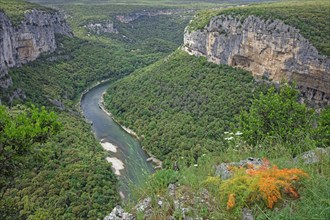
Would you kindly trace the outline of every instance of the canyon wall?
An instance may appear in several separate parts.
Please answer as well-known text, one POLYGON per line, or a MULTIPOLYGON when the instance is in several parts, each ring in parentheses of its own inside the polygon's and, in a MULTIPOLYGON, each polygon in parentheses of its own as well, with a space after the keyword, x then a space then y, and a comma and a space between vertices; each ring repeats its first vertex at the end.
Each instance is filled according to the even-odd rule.
POLYGON ((19 66, 25 63, 35 60, 42 52, 53 52, 56 48, 56 42, 55 35, 60 34, 69 36, 73 36, 71 29, 65 21, 64 16, 55 11, 51 12, 45 12, 37 10, 30 10, 25 13, 25 17, 18 26, 14 26, 5 13, 0 11, 0 89, 6 89, 12 85, 12 81, 8 73, 8 69, 12 67, 19 66))
POLYGON ((217 64, 225 64, 240 67, 250 71, 257 77, 277 83, 284 81, 295 81, 300 89, 306 101, 311 101, 319 106, 330 104, 330 58, 319 54, 316 48, 306 39, 300 34, 298 29, 285 24, 279 20, 264 20, 255 16, 250 16, 243 20, 236 17, 221 15, 211 19, 210 23, 202 30, 189 31, 187 27, 184 36, 184 44, 183 49, 191 55, 202 56, 206 57, 208 60, 217 64))

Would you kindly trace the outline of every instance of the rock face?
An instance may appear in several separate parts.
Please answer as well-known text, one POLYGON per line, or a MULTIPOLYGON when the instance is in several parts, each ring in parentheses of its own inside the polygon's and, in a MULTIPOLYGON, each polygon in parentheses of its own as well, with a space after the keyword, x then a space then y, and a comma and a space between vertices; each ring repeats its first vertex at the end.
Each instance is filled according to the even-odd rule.
POLYGON ((313 150, 308 151, 299 156, 294 159, 294 161, 302 160, 305 164, 313 164, 318 163, 324 159, 329 159, 330 157, 330 147, 326 147, 328 148, 317 148, 313 150))
POLYGON ((147 11, 146 10, 139 12, 127 14, 119 15, 116 16, 116 19, 122 23, 123 23, 127 24, 136 20, 143 16, 152 17, 162 15, 183 14, 181 13, 190 13, 194 12, 194 10, 178 9, 168 9, 166 10, 147 11))
POLYGON ((221 15, 211 19, 210 23, 203 29, 190 32, 187 27, 184 37, 184 45, 183 49, 190 54, 194 55, 207 57, 208 60, 217 64, 225 64, 233 66, 241 67, 252 72, 254 75, 277 83, 283 80, 292 81, 296 81, 304 96, 309 100, 321 105, 326 104, 330 104, 330 58, 325 56, 321 56, 313 45, 299 33, 299 30, 285 24, 279 20, 264 20, 255 16, 250 16, 243 20, 230 16, 221 15))
POLYGON ((103 219, 106 220, 135 220, 136 218, 131 214, 124 211, 121 206, 116 206, 110 214, 103 219))
POLYGON ((106 33, 113 33, 117 34, 118 32, 118 30, 114 27, 114 23, 110 20, 108 20, 103 23, 90 23, 87 25, 85 25, 85 29, 86 28, 91 31, 94 32, 99 35, 99 34, 106 33))
POLYGON ((55 34, 61 34, 69 36, 73 36, 71 29, 65 21, 63 16, 58 12, 45 12, 37 10, 32 10, 25 13, 25 17, 19 26, 15 27, 3 12, 0 12, 0 89, 6 89, 12 85, 12 81, 8 73, 8 69, 12 67, 19 66, 25 63, 35 60, 42 52, 53 52, 56 48, 55 34))
POLYGON ((215 175, 221 177, 221 179, 225 180, 231 178, 233 171, 230 169, 228 168, 233 167, 244 167, 248 168, 250 166, 257 168, 257 167, 266 166, 266 164, 259 158, 255 158, 249 157, 248 159, 242 160, 238 162, 225 163, 221 163, 220 165, 215 166, 216 172, 215 170, 215 175))

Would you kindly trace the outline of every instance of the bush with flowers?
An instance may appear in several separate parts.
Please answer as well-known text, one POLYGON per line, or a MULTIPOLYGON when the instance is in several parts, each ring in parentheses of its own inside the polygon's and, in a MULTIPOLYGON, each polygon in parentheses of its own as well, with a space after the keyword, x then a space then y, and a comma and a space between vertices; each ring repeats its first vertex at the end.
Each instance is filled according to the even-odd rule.
POLYGON ((215 181, 216 177, 209 177, 205 182, 209 184, 215 184, 219 186, 219 191, 222 198, 226 200, 227 210, 233 210, 235 207, 240 208, 244 206, 248 206, 256 203, 260 204, 260 202, 271 209, 279 202, 286 198, 291 198, 295 199, 299 198, 298 188, 300 179, 308 178, 308 174, 303 171, 303 170, 295 168, 291 169, 280 169, 276 166, 271 164, 266 158, 261 166, 256 166, 249 164, 246 168, 242 167, 231 167, 229 168, 233 173, 232 177, 226 180, 220 181, 215 181))

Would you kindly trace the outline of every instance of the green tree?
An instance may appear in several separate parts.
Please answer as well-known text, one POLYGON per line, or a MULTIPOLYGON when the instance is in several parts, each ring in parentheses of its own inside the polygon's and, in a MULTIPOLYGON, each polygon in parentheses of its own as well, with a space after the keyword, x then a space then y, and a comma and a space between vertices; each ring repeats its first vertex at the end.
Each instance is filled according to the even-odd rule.
POLYGON ((301 145, 297 143, 304 143, 309 137, 314 119, 314 110, 307 108, 306 105, 298 103, 299 91, 288 85, 283 85, 278 91, 273 87, 268 90, 266 94, 260 94, 260 96, 252 101, 251 109, 247 110, 242 110, 238 118, 239 122, 239 128, 243 133, 243 138, 249 145, 268 144, 283 144, 283 146, 287 147, 295 154, 305 150, 309 147, 313 147, 306 144, 301 145))
POLYGON ((0 174, 5 175, 9 174, 15 168, 24 162, 24 156, 34 151, 35 147, 39 144, 44 143, 49 137, 57 132, 61 127, 54 112, 49 112, 43 107, 40 109, 34 106, 27 108, 23 106, 18 106, 10 110, 4 106, 0 106, 0 170, 1 168, 0 174))
POLYGON ((318 126, 316 130, 315 131, 315 138, 318 142, 318 146, 322 147, 326 147, 330 146, 330 109, 329 105, 326 109, 322 110, 318 119, 318 126))

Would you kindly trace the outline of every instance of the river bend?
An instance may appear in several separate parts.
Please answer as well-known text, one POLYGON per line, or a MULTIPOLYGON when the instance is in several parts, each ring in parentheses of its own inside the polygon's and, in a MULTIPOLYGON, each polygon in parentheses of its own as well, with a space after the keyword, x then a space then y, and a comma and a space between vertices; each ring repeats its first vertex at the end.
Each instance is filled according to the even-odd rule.
POLYGON ((103 94, 111 84, 111 82, 104 82, 88 91, 83 97, 81 101, 81 108, 86 119, 92 123, 94 133, 108 155, 105 159, 113 164, 114 171, 117 175, 120 182, 119 190, 120 190, 122 196, 129 197, 132 189, 131 184, 136 185, 142 184, 153 171, 152 165, 145 160, 149 157, 143 150, 138 140, 129 134, 100 108, 98 104, 103 94))

